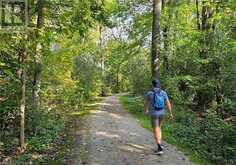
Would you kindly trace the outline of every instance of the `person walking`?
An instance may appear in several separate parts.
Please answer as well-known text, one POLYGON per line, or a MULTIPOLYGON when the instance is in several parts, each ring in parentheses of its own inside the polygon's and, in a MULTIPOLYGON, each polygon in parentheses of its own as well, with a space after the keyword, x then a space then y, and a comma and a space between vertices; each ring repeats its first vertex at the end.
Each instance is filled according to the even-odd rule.
POLYGON ((168 114, 168 118, 172 120, 173 118, 171 103, 170 102, 166 92, 165 91, 161 89, 160 81, 158 80, 153 80, 152 83, 153 88, 152 90, 147 92, 145 99, 145 103, 144 105, 145 109, 145 113, 149 113, 151 117, 151 123, 153 130, 154 136, 157 146, 155 150, 153 151, 157 154, 160 155, 164 153, 164 148, 161 143, 162 137, 161 127, 165 116, 166 114, 166 108, 164 107, 167 107, 169 113, 168 114))

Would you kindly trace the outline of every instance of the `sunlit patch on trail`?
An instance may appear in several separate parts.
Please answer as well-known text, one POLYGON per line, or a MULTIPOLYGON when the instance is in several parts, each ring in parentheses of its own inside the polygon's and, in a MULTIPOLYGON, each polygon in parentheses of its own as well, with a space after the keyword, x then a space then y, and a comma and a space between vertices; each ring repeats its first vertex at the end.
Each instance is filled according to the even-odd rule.
POLYGON ((127 145, 121 145, 123 146, 119 146, 118 148, 124 151, 133 152, 139 152, 139 153, 143 152, 143 150, 127 145))
POLYGON ((102 105, 99 103, 92 103, 85 106, 89 107, 93 107, 98 105, 102 105))
POLYGON ((121 119, 122 117, 120 115, 112 113, 109 113, 109 117, 110 116, 113 118, 117 119, 121 119))
POLYGON ((116 134, 111 134, 107 132, 96 132, 97 137, 98 136, 102 136, 108 138, 120 138, 120 136, 116 134))
POLYGON ((142 153, 146 152, 144 153, 150 152, 151 148, 151 146, 145 145, 140 145, 132 143, 127 143, 123 145, 118 147, 120 149, 124 151, 133 152, 137 152, 142 153))
POLYGON ((100 103, 98 103, 98 105, 107 106, 111 106, 113 105, 108 103, 102 102, 100 103))
POLYGON ((94 111, 91 111, 91 114, 105 114, 106 112, 98 110, 94 111))

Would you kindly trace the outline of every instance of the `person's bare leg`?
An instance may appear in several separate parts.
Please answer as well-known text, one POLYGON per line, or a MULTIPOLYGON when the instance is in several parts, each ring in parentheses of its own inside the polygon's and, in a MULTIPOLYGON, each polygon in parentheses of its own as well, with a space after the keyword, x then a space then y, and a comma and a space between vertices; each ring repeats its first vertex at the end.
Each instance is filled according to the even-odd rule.
POLYGON ((154 127, 154 136, 157 144, 161 144, 161 129, 158 125, 155 129, 154 127))
POLYGON ((165 118, 161 117, 160 117, 158 121, 159 121, 159 125, 160 129, 163 123, 163 119, 165 118))
POLYGON ((156 123, 154 129, 153 127, 154 137, 157 144, 161 144, 161 128, 159 124, 161 123, 159 121, 160 119, 159 119, 154 122, 159 122, 157 123, 156 123))
POLYGON ((158 121, 159 123, 160 132, 159 133, 159 138, 160 140, 158 144, 161 144, 162 140, 162 132, 161 128, 163 123, 163 119, 165 118, 160 117, 158 121))

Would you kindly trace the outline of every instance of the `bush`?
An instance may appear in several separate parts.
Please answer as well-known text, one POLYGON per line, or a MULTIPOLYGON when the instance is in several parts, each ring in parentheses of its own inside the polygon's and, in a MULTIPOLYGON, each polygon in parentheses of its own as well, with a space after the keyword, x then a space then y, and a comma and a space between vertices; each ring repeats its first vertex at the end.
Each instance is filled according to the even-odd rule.
POLYGON ((64 128, 64 120, 58 117, 56 121, 56 116, 53 114, 47 114, 44 112, 37 116, 42 121, 37 121, 37 125, 36 123, 31 123, 33 124, 31 127, 34 125, 34 130, 35 134, 30 136, 30 137, 27 142, 29 146, 29 150, 35 152, 40 152, 47 148, 49 144, 53 142, 53 141, 64 128), (42 115, 43 114, 45 115, 42 115))

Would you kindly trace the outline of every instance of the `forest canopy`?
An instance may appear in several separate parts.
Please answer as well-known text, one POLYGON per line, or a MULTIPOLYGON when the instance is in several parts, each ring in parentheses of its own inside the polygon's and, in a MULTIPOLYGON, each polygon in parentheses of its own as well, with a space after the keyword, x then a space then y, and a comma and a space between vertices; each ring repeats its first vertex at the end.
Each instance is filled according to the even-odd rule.
MULTIPOLYGON (((236 117, 236 75, 236 0, 183 0, 179 1, 171 0, 44 0, 28 0, 22 2, 1 0, 0 12, 0 164, 9 155, 13 156, 23 153, 43 152, 64 129, 68 114, 74 111, 83 111, 86 104, 99 96, 106 96, 116 93, 128 92, 136 96, 143 96, 151 87, 151 79, 159 78, 163 87, 167 91, 174 106, 187 112, 191 111, 194 115, 194 121, 201 121, 200 126, 196 128, 201 139, 192 146, 193 150, 199 155, 213 164, 226 165, 233 165, 236 161, 236 117), (199 143, 206 145, 203 152, 196 147, 199 143), (215 136, 219 138, 215 141, 215 136)), ((185 121, 180 120, 175 122, 184 123, 185 121)))

